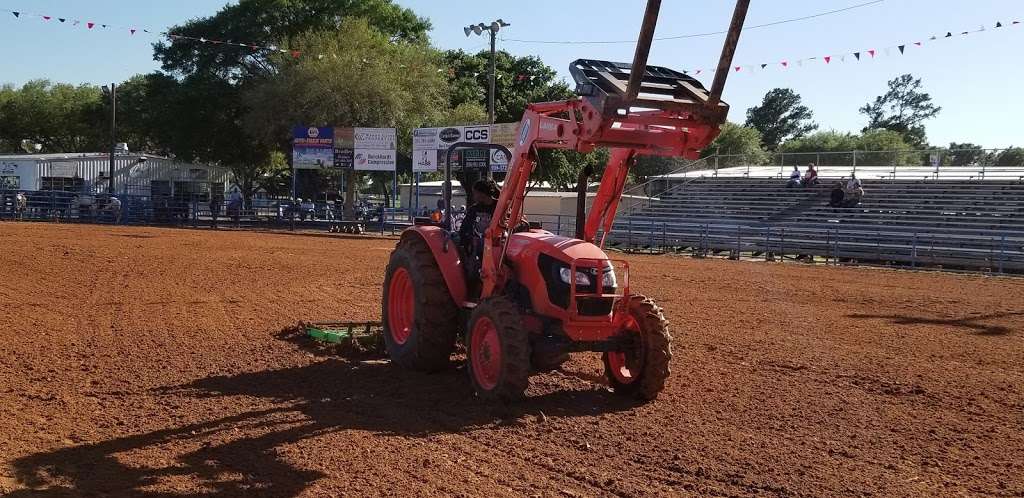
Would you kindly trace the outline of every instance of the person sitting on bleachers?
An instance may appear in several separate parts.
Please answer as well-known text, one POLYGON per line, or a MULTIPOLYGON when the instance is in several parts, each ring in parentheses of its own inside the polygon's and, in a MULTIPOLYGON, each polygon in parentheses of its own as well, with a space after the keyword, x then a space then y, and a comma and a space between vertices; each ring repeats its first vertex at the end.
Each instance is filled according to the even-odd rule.
POLYGON ((841 207, 843 204, 845 193, 843 186, 841 181, 836 181, 831 191, 830 198, 829 206, 836 208, 841 207))
POLYGON ((856 176, 854 172, 851 172, 850 178, 846 184, 846 190, 847 194, 848 194, 861 187, 862 185, 860 180, 856 176))
POLYGON ((794 165, 788 181, 786 187, 790 188, 802 185, 801 184, 801 174, 798 166, 794 165))
POLYGON ((818 185, 818 174, 815 168, 814 163, 809 163, 806 171, 801 181, 802 186, 806 187, 818 185))
POLYGON ((850 179, 845 183, 843 207, 852 207, 859 204, 864 194, 861 181, 851 172, 850 179))
POLYGON ((844 199, 843 206, 846 207, 854 207, 860 204, 861 200, 865 193, 864 189, 860 186, 858 181, 858 186, 851 191, 845 192, 844 195, 845 201, 844 199))

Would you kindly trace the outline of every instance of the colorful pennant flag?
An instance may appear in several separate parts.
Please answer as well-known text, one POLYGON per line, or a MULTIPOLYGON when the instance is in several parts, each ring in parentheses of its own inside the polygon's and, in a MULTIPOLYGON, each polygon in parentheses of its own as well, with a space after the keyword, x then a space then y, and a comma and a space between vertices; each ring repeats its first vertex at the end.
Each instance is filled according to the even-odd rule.
MULTIPOLYGON (((187 41, 217 46, 222 45, 249 49, 254 52, 263 51, 280 53, 297 59, 303 56, 315 56, 321 60, 325 55, 298 49, 282 48, 275 45, 264 45, 181 35, 162 31, 153 31, 144 28, 128 27, 85 21, 88 30, 92 30, 98 25, 104 29, 113 28, 127 30, 132 37, 139 31, 149 34, 156 34, 167 37, 172 42, 187 41)), ((31 18, 39 18, 46 22, 56 18, 61 24, 71 20, 74 27, 84 22, 77 19, 30 13, 29 12, 0 9, 0 11, 8 12, 18 19, 31 18)), ((830 64, 833 58, 837 57, 844 63, 847 55, 853 55, 857 61, 861 61, 861 54, 865 51, 859 51, 821 57, 825 64, 830 64)), ((737 65, 733 67, 734 72, 741 72, 744 68, 751 73, 759 66, 762 70, 768 67, 770 63, 737 65)), ((885 56, 892 56, 891 48, 896 48, 900 55, 905 55, 907 43, 882 47, 885 56)), ((986 25, 980 25, 978 29, 959 32, 961 36, 986 31, 986 25)), ((819 56, 795 59, 797 65, 802 67, 804 62, 815 62, 819 56)), ((790 60, 782 60, 778 63, 784 68, 790 68, 790 60)), ((871 58, 876 58, 877 49, 865 50, 871 58)), ((1000 20, 991 25, 994 28, 1001 28, 1005 26, 1000 20)), ((953 38, 953 32, 948 30, 942 38, 953 38)), ((527 75, 520 75, 519 81, 533 80, 527 75)), ((1021 20, 1010 20, 1009 25, 1021 25, 1021 20)), ((923 47, 923 41, 916 41, 911 44, 916 47, 923 47)), ((691 69, 692 74, 697 75, 702 73, 703 69, 691 69)), ((935 34, 926 39, 933 41, 939 39, 935 34)), ((336 59, 337 54, 329 54, 336 59)), ((713 69, 708 73, 716 73, 713 69)))

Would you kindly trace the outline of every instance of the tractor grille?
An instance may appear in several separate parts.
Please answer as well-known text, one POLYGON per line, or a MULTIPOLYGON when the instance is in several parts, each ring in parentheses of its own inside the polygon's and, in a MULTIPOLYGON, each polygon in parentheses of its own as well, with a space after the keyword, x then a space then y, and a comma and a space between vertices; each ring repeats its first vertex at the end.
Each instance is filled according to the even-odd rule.
POLYGON ((583 316, 603 316, 611 313, 614 302, 614 298, 593 297, 579 297, 577 300, 577 312, 583 316))

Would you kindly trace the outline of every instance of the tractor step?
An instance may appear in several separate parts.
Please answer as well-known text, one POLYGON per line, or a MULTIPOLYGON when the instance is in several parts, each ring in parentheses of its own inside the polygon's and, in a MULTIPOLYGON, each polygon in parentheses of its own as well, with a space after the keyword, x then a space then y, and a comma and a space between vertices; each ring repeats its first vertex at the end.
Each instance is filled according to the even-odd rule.
POLYGON ((306 335, 319 342, 344 346, 360 351, 383 351, 383 326, 381 322, 318 322, 304 324, 306 335))

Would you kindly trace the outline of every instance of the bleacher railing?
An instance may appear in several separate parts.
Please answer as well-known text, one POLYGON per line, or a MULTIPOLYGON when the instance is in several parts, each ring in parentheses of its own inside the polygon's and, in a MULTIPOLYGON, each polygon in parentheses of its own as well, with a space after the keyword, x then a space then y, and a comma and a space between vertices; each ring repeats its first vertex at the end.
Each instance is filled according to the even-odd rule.
MULTIPOLYGON (((721 153, 708 158, 710 162, 708 168, 690 173, 697 176, 719 176, 719 170, 730 168, 729 176, 787 177, 793 166, 803 168, 812 163, 821 168, 839 167, 852 172, 868 170, 873 177, 889 179, 1000 179, 1024 181, 1024 150, 1018 148, 996 149, 964 148, 951 149, 935 148, 912 150, 864 150, 813 152, 759 152, 740 154, 721 153), (744 169, 736 172, 737 167, 744 169)), ((684 171, 680 176, 689 177, 684 171)))

